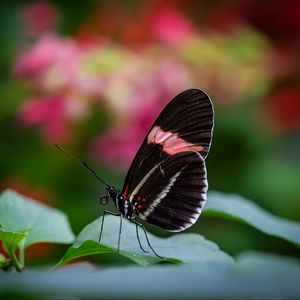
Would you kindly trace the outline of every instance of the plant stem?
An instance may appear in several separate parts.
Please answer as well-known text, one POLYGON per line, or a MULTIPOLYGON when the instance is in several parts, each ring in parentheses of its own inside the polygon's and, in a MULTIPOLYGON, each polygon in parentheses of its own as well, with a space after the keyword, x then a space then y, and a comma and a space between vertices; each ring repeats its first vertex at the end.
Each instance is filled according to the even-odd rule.
POLYGON ((23 247, 20 247, 19 250, 19 261, 22 267, 23 268, 24 268, 25 262, 25 252, 23 247))
POLYGON ((24 267, 19 261, 16 256, 14 251, 13 250, 10 254, 11 257, 14 265, 17 271, 20 272, 24 267))

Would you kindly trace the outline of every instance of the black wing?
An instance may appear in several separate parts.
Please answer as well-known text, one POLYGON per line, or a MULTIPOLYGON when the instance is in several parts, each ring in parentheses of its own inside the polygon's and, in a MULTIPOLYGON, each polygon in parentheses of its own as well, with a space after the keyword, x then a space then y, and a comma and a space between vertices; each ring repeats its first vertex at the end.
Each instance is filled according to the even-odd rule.
POLYGON ((183 152, 192 151, 199 153, 204 160, 209 151, 212 135, 214 113, 212 104, 207 94, 201 90, 195 89, 190 89, 181 93, 171 100, 163 110, 150 129, 143 143, 137 153, 127 174, 122 192, 126 197, 132 200, 131 194, 150 171, 154 167, 169 157, 183 152))
POLYGON ((145 180, 138 185, 131 195, 133 203, 137 203, 138 216, 149 223, 154 224, 169 231, 180 231, 189 227, 195 223, 198 218, 205 203, 208 185, 207 184, 206 172, 204 160, 201 155, 196 152, 182 152, 168 157, 158 164, 154 166, 146 176, 145 180))

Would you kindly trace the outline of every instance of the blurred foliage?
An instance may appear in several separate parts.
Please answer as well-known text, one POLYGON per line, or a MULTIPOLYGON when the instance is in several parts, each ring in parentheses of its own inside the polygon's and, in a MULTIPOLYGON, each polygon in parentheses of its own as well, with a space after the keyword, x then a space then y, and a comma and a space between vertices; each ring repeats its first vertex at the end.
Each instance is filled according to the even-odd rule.
MULTIPOLYGON (((300 24, 299 19, 300 2, 295 0, 280 2, 262 1, 126 1, 14 1, 2 1, 0 12, 0 133, 1 137, 0 160, 0 189, 12 188, 62 210, 69 216, 74 232, 78 233, 86 224, 98 217, 101 212, 97 199, 104 192, 102 186, 53 147, 53 143, 59 143, 80 159, 87 160, 108 183, 121 188, 128 166, 155 116, 170 99, 185 88, 196 87, 206 90, 212 98, 216 112, 213 144, 207 162, 210 189, 239 194, 253 200, 273 214, 300 221, 300 138, 299 42, 300 24)), ((234 255, 245 249, 275 252, 299 257, 299 249, 276 238, 266 237, 256 230, 242 224, 238 225, 228 221, 203 217, 187 232, 197 232, 218 243, 222 250, 234 255)), ((46 262, 50 254, 56 257, 64 253, 62 248, 46 248, 42 245, 29 253, 31 263, 46 262)), ((161 236, 170 234, 149 225, 151 231, 161 236)))

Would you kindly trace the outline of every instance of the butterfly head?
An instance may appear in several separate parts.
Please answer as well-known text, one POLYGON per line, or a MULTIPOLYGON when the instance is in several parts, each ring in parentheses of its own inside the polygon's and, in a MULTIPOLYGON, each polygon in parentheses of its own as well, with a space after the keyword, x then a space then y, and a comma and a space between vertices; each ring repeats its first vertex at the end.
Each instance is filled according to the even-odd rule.
POLYGON ((126 217, 130 219, 134 216, 135 210, 135 208, 127 198, 117 189, 114 187, 110 186, 106 188, 107 192, 107 194, 106 195, 101 197, 99 202, 103 205, 104 203, 104 205, 108 203, 109 198, 111 198, 119 211, 126 217))

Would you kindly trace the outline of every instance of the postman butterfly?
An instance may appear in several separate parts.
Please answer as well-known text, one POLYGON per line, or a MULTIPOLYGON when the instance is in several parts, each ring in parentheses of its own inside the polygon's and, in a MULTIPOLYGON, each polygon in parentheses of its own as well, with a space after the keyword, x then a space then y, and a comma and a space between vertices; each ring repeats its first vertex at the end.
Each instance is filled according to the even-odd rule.
MULTIPOLYGON (((118 241, 118 249, 119 251, 122 223, 123 216, 136 225, 137 240, 142 251, 147 252, 142 246, 139 238, 138 227, 143 229, 148 246, 156 256, 160 257, 152 247, 143 224, 139 222, 139 219, 169 231, 177 232, 182 231, 191 226, 196 222, 202 210, 207 198, 208 182, 205 161, 210 148, 214 123, 214 112, 212 103, 209 97, 204 91, 197 89, 189 89, 174 97, 165 107, 157 118, 147 134, 130 167, 121 191, 105 183, 85 162, 81 162, 72 157, 106 185, 106 194, 100 197, 100 204, 107 204, 110 198, 114 203, 118 212, 116 213, 105 210, 103 216, 100 230, 99 243, 101 240, 105 214, 112 214, 120 217, 120 223, 118 241)), ((56 145, 60 150, 65 151, 56 145)))

